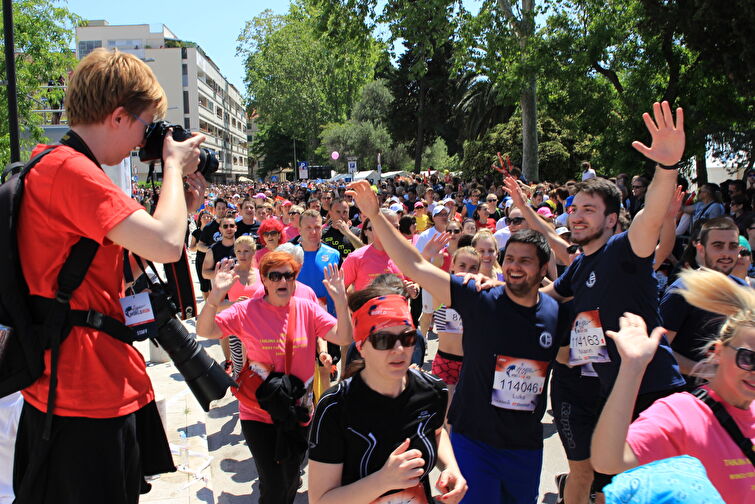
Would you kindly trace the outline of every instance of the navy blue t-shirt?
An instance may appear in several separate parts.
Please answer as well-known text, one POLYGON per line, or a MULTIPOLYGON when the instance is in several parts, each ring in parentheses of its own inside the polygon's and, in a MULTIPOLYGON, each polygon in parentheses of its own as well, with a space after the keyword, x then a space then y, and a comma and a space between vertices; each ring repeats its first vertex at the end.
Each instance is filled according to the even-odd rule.
MULTIPOLYGON (((725 318, 724 316, 695 307, 689 304, 679 292, 683 285, 681 279, 677 279, 666 291, 660 303, 660 312, 663 327, 677 333, 671 345, 672 349, 687 358, 697 361, 704 359, 706 355, 702 352, 703 347, 716 336, 725 318)), ((728 277, 738 284, 748 286, 743 280, 733 276, 728 277)))
MULTIPOLYGON (((610 238, 602 248, 593 254, 578 256, 565 272, 554 282, 554 287, 559 296, 574 297, 573 308, 575 314, 598 310, 602 331, 619 331, 619 318, 626 312, 637 314, 644 319, 649 331, 660 325, 658 306, 657 283, 653 275, 653 256, 639 258, 631 248, 627 231, 610 238)), ((679 372, 678 366, 668 342, 664 337, 643 378, 639 393, 659 392, 682 386, 685 382, 679 372)), ((607 397, 616 379, 621 359, 613 340, 606 335, 606 345, 611 362, 593 364, 600 378, 602 394, 607 397)))
MULTIPOLYGON (((505 294, 505 287, 497 287, 487 291, 477 292, 473 281, 464 286, 462 278, 452 275, 450 282, 452 306, 464 319, 464 363, 448 415, 455 432, 499 449, 541 449, 543 445, 543 431, 541 421, 545 408, 547 383, 544 384, 533 411, 518 411, 495 406, 491 403, 498 356, 537 361, 547 367, 556 357, 559 347, 557 338, 558 304, 551 296, 541 295, 538 304, 533 307, 525 307, 515 303, 505 294)), ((549 369, 543 369, 546 382, 549 369)))

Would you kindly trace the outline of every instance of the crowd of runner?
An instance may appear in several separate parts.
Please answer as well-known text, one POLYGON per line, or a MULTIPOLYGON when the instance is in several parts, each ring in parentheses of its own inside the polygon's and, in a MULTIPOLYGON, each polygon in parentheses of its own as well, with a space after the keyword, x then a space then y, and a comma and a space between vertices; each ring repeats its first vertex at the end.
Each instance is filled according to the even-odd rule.
POLYGON ((569 463, 569 473, 557 476, 560 503, 599 502, 621 490, 621 480, 612 476, 651 461, 687 454, 700 459, 710 481, 726 502, 755 502, 755 472, 741 445, 755 436, 755 326, 752 249, 755 244, 755 170, 718 186, 706 183, 693 192, 676 168, 685 148, 680 110, 675 119, 667 104, 657 105, 645 119, 654 143, 634 146, 657 165, 652 176, 606 178, 584 162, 581 178, 560 184, 527 182, 518 169, 494 164, 489 177, 465 181, 449 174, 432 173, 353 183, 299 182, 210 185, 205 206, 192 218, 190 248, 194 250, 205 303, 196 323, 198 336, 223 339, 227 370, 242 384, 238 394, 243 432, 260 476, 260 502, 292 502, 300 482, 299 465, 309 456, 309 502, 432 502, 429 472, 437 464, 442 471, 435 495, 441 502, 536 502, 543 459, 543 416, 549 390, 555 422, 569 463), (721 403, 740 429, 734 440, 706 405, 691 393, 721 403), (438 338, 437 354, 426 355, 426 340, 438 338), (273 373, 296 377, 295 383, 270 380, 273 373))

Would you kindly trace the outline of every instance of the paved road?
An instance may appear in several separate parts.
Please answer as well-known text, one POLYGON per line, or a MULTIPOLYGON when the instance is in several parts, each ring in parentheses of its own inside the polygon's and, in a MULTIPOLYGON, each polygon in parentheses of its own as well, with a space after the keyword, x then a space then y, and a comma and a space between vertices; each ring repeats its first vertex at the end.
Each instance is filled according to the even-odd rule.
MULTIPOLYGON (((247 504, 257 502, 258 483, 255 468, 241 431, 236 400, 230 393, 214 403, 209 413, 204 412, 188 390, 181 376, 170 363, 150 363, 148 369, 162 409, 176 464, 187 470, 162 476, 152 482, 153 490, 142 497, 141 502, 155 504, 201 503, 214 504, 247 504)), ((555 503, 554 475, 567 470, 567 463, 551 415, 547 412, 544 418, 545 451, 539 502, 555 503)), ((222 361, 222 353, 217 341, 200 342, 216 360, 222 361)), ((425 363, 427 370, 437 348, 437 340, 430 340, 425 363)), ((295 504, 307 503, 306 472, 303 484, 295 504)), ((149 362, 150 358, 149 345, 145 342, 136 345, 149 362)), ((185 323, 188 331, 193 332, 194 320, 185 323)), ((195 291, 199 294, 199 284, 195 281, 195 291)), ((432 477, 433 483, 437 475, 437 469, 432 477)))

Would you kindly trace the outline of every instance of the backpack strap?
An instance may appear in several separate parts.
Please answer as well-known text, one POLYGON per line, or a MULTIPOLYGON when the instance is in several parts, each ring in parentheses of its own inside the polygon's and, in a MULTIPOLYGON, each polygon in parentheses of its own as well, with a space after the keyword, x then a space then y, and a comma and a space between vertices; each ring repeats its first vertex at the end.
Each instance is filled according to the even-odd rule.
POLYGON ((691 392, 696 398, 704 403, 710 408, 721 425, 735 443, 755 467, 755 447, 750 439, 743 434, 734 420, 726 410, 722 404, 711 397, 707 389, 701 387, 691 392))

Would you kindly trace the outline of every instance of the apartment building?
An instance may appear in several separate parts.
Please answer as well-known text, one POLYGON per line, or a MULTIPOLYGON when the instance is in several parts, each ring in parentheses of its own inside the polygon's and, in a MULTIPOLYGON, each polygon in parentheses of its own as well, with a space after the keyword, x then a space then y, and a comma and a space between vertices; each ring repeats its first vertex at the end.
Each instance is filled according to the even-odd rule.
MULTIPOLYGON (((235 182, 240 176, 251 177, 248 157, 247 120, 241 94, 235 87, 224 78, 219 68, 197 44, 179 39, 166 25, 111 25, 105 20, 91 20, 76 29, 77 58, 81 59, 95 49, 100 47, 114 49, 133 54, 147 63, 155 74, 166 93, 168 100, 167 122, 183 125, 187 129, 201 132, 208 137, 204 145, 218 152, 219 166, 214 182, 235 182)), ((133 172, 143 181, 149 168, 139 161, 134 152, 131 159, 133 172)))

